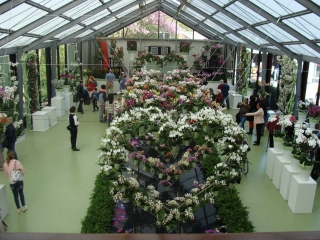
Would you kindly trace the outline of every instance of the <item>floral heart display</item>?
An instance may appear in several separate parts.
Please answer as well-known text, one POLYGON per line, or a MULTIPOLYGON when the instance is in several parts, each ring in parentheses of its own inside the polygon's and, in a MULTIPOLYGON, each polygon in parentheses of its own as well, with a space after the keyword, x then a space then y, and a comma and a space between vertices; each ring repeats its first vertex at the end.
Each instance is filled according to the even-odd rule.
POLYGON ((115 201, 121 200, 132 203, 151 213, 157 217, 157 225, 166 227, 170 233, 178 223, 194 220, 194 212, 201 207, 214 201, 214 192, 218 187, 225 186, 239 179, 241 172, 241 164, 247 161, 247 156, 248 145, 244 144, 245 131, 238 127, 230 114, 225 114, 220 110, 211 107, 210 97, 207 93, 207 87, 199 85, 199 80, 190 75, 188 71, 178 71, 171 72, 166 84, 151 77, 159 75, 153 72, 143 72, 143 76, 135 80, 131 88, 125 92, 117 104, 117 116, 106 131, 106 135, 101 141, 101 153, 98 159, 102 171, 111 176, 114 186, 110 191, 115 201), (165 202, 160 201, 161 189, 170 190, 173 184, 178 181, 180 176, 201 164, 204 159, 210 159, 213 148, 217 149, 220 156, 221 161, 215 164, 215 174, 207 177, 203 183, 194 182, 191 191, 181 196, 177 196, 165 202), (134 171, 144 172, 158 180, 158 186, 150 185, 142 188, 134 176, 134 171), (149 86, 148 90, 141 90, 145 84, 149 86), (189 90, 181 92, 181 86, 189 90), (188 107, 183 107, 184 103, 188 107))

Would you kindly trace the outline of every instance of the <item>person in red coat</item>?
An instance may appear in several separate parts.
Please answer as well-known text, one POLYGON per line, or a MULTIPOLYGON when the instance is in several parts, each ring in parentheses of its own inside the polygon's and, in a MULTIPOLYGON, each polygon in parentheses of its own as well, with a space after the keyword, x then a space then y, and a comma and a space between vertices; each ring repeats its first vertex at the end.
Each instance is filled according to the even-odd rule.
POLYGON ((281 126, 276 124, 279 122, 279 115, 277 115, 276 118, 276 120, 271 122, 267 122, 266 125, 267 129, 269 132, 269 148, 274 148, 274 144, 273 135, 275 129, 280 130, 281 130, 281 126))
POLYGON ((224 102, 224 98, 223 94, 222 94, 220 89, 219 89, 215 92, 217 93, 215 101, 217 102, 215 103, 219 103, 222 108, 223 100, 224 102))

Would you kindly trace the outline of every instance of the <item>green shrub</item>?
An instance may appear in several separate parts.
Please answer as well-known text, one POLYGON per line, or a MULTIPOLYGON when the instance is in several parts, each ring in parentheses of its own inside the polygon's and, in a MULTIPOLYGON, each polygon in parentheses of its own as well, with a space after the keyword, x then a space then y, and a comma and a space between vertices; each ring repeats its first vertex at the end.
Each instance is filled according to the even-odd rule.
POLYGON ((115 207, 115 203, 110 193, 110 189, 113 185, 110 180, 108 176, 103 173, 99 173, 96 178, 95 185, 91 198, 91 202, 86 215, 82 221, 81 233, 107 233, 112 226, 112 216, 114 212, 115 207))
POLYGON ((247 207, 244 207, 242 202, 238 195, 237 190, 233 187, 226 187, 218 192, 218 196, 215 197, 215 206, 217 207, 217 211, 220 217, 221 223, 227 227, 229 233, 237 233, 252 232, 254 231, 254 227, 248 216, 249 214, 247 207))

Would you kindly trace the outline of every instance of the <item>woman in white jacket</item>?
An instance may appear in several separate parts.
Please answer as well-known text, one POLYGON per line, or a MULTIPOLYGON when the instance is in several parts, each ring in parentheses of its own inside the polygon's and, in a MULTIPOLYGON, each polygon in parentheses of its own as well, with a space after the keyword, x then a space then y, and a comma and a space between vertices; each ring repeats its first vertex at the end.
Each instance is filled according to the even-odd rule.
POLYGON ((257 140, 252 144, 255 145, 260 145, 261 131, 262 128, 264 124, 264 115, 263 106, 260 105, 264 104, 260 102, 260 103, 257 104, 257 111, 253 113, 246 113, 245 116, 254 116, 254 123, 256 126, 257 136, 257 140))

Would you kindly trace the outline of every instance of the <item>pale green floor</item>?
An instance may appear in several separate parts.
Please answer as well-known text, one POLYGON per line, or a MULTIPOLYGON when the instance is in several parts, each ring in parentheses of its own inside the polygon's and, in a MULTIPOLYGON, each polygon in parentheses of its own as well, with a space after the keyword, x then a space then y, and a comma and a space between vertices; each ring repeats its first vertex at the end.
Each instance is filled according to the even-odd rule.
MULTIPOLYGON (((85 215, 89 204, 95 178, 100 168, 95 164, 99 151, 100 138, 104 135, 107 124, 98 122, 98 112, 92 113, 92 105, 84 106, 85 114, 78 114, 80 121, 77 146, 82 150, 74 153, 70 148, 69 133, 66 129, 68 113, 63 117, 58 119, 58 124, 44 132, 38 132, 26 131, 27 139, 15 146, 20 160, 26 169, 24 190, 27 205, 29 209, 25 213, 17 214, 12 193, 3 172, 0 172, 0 183, 6 183, 6 187, 10 213, 4 218, 9 225, 9 232, 39 232, 62 233, 79 233, 81 228, 81 220, 85 215)), ((236 185, 245 206, 249 208, 249 216, 258 232, 299 231, 320 230, 320 190, 318 185, 312 214, 293 214, 285 201, 265 173, 267 132, 258 147, 252 146, 249 156, 251 162, 249 174, 244 177, 240 185, 236 185)), ((254 137, 250 136, 249 143, 251 144, 254 137)), ((236 112, 230 109, 231 114, 236 112)))

